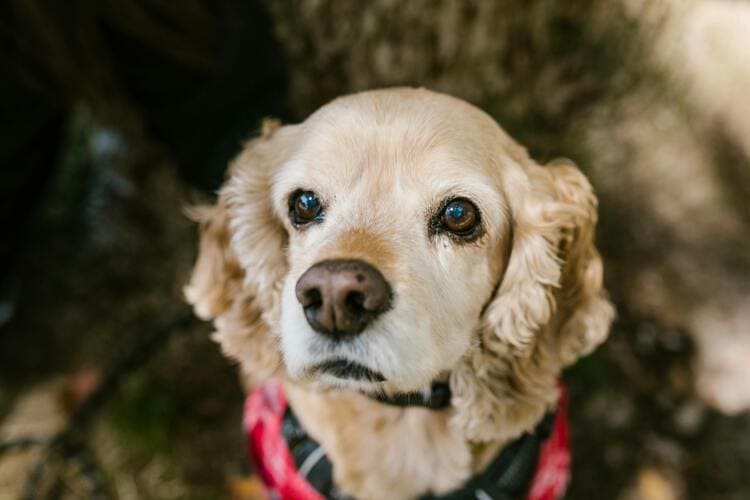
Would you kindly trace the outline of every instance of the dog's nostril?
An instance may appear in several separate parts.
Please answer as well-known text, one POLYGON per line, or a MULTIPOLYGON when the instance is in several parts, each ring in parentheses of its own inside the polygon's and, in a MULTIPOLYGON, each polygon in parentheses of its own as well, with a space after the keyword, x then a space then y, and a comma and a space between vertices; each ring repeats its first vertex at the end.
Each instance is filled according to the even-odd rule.
POLYGON ((303 293, 301 302, 304 307, 317 307, 321 306, 323 301, 320 290, 317 288, 311 288, 303 293))
POLYGON ((356 314, 360 315, 366 312, 365 306, 364 306, 366 299, 365 295, 359 291, 352 291, 346 295, 345 302, 347 307, 350 312, 356 314))

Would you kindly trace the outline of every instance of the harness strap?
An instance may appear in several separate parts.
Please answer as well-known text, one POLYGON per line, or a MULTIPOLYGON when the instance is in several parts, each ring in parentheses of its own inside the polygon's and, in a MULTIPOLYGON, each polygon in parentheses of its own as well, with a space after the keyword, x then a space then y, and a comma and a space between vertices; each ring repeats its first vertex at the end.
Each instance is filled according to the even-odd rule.
MULTIPOLYGON (((248 440, 250 456, 266 486, 282 500, 316 500, 349 498, 337 491, 333 481, 333 467, 321 446, 308 436, 286 402, 281 384, 275 381, 270 381, 252 392, 247 398, 245 406, 244 425, 248 440)), ((557 412, 546 415, 531 433, 526 433, 505 447, 484 471, 471 479, 461 488, 442 495, 424 495, 420 500, 553 500, 562 498, 568 481, 570 461, 569 440, 566 416, 567 396, 562 386, 557 412)))
POLYGON ((308 481, 315 490, 324 494, 329 494, 334 490, 332 465, 321 446, 307 435, 291 409, 287 407, 283 417, 282 434, 286 441, 295 463, 298 474, 308 481))
MULTIPOLYGON (((287 407, 282 385, 278 381, 270 380, 250 393, 245 402, 243 421, 243 425, 247 439, 250 459, 269 491, 281 500, 325 500, 323 496, 300 474, 283 432, 283 416, 287 407)), ((300 434, 297 440, 303 440, 308 437, 297 423, 300 434)))
POLYGON ((515 500, 522 499, 529 490, 534 477, 542 444, 546 441, 551 433, 556 414, 548 413, 535 429, 533 433, 526 433, 514 441, 504 447, 500 453, 482 473, 469 480, 466 485, 459 489, 443 495, 425 495, 419 500, 515 500))

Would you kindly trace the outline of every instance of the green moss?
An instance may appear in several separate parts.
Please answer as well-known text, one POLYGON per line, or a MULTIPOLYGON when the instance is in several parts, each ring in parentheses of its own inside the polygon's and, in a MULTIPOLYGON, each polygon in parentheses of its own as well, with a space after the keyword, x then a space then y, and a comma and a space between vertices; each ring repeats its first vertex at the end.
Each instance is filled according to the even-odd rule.
POLYGON ((42 207, 43 220, 49 223, 58 223, 78 218, 83 211, 87 193, 90 187, 90 180, 92 171, 89 144, 93 128, 90 116, 85 111, 78 109, 69 118, 66 125, 58 165, 42 207))
POLYGON ((167 451, 169 443, 169 433, 178 416, 177 404, 172 395, 162 390, 149 373, 143 371, 128 378, 110 405, 109 416, 115 428, 134 451, 148 454, 167 451))

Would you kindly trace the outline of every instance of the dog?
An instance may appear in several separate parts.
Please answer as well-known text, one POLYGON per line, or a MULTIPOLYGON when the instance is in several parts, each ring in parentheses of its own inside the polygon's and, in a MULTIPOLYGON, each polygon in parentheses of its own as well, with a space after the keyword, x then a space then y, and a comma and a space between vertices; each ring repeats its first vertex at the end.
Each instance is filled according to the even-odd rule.
POLYGON ((482 474, 511 443, 531 434, 558 403, 560 371, 604 341, 615 313, 602 284, 602 262, 594 243, 597 201, 586 178, 566 159, 540 166, 485 113, 462 100, 424 89, 392 88, 339 97, 294 126, 267 120, 259 137, 249 141, 229 169, 215 205, 197 210, 201 231, 199 254, 185 294, 198 317, 214 320, 216 340, 226 355, 236 361, 250 388, 276 379, 301 428, 320 448, 331 465, 336 495, 365 499, 402 499, 451 494, 482 474), (445 405, 430 407, 431 388, 443 386, 449 395, 445 405), (417 393, 427 395, 424 404, 392 404, 417 393))

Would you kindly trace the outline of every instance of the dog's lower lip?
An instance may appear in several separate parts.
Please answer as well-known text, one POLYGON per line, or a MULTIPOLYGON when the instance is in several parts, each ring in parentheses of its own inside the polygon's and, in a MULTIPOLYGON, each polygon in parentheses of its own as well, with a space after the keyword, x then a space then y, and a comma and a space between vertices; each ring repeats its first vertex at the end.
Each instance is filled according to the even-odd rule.
POLYGON ((347 379, 364 380, 375 382, 382 382, 386 378, 379 372, 375 371, 360 364, 349 360, 339 358, 326 361, 315 366, 312 371, 317 372, 324 372, 335 376, 339 378, 347 379))

